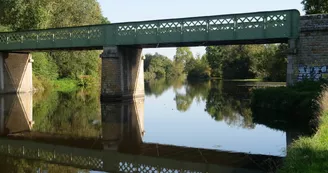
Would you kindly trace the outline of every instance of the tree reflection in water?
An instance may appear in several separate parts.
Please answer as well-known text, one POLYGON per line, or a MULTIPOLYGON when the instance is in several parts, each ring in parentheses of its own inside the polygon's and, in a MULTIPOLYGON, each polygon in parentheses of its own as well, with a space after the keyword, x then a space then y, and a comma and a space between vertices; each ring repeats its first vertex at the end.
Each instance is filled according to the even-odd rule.
POLYGON ((34 97, 33 113, 35 122, 34 126, 32 130, 38 132, 48 133, 52 134, 54 133, 68 136, 81 137, 98 137, 101 133, 101 118, 99 96, 98 92, 90 92, 81 90, 69 93, 60 93, 56 92, 44 93, 45 95, 39 97, 37 96, 34 97))
POLYGON ((176 108, 181 112, 187 112, 194 101, 198 103, 203 102, 207 103, 204 110, 215 120, 218 121, 223 121, 228 124, 232 126, 236 126, 246 128, 254 128, 255 126, 252 120, 252 115, 250 107, 250 91, 249 87, 238 87, 237 84, 239 83, 231 83, 225 82, 218 80, 191 82, 186 82, 182 79, 169 81, 170 80, 160 79, 162 80, 151 81, 147 82, 145 89, 148 96, 154 95, 158 97, 173 86, 175 96, 176 108), (186 91, 182 93, 177 90, 182 88, 186 91))
POLYGON ((54 164, 52 164, 41 161, 30 160, 17 158, 1 155, 0 158, 0 168, 1 168, 0 172, 7 173, 34 173, 38 172, 59 173, 87 173, 90 171, 69 166, 65 166, 54 164))

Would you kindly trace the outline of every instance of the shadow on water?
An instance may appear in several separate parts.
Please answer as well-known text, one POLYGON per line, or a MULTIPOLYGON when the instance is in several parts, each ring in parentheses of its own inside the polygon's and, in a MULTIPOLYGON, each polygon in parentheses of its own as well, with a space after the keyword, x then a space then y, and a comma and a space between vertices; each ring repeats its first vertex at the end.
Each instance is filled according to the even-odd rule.
MULTIPOLYGON (((274 171, 281 163, 282 157, 232 152, 219 150, 178 146, 155 143, 147 143, 142 141, 145 133, 144 124, 144 98, 117 103, 100 103, 97 93, 89 93, 78 91, 73 93, 47 93, 43 96, 34 96, 30 94, 6 95, 0 97, 1 106, 0 117, 0 172, 41 172, 45 170, 49 172, 81 172, 90 170, 114 172, 198 172, 253 173, 274 171)), ((176 79, 173 83, 168 81, 155 81, 146 83, 146 95, 158 97, 172 86, 176 93, 175 100, 177 109, 182 112, 187 111, 192 103, 203 101, 207 104, 205 110, 215 121, 224 121, 230 124, 247 128, 253 128, 256 122, 249 107, 251 87, 237 87, 232 83, 224 83, 217 81, 198 83, 185 83, 176 79), (184 86, 185 92, 178 91, 184 86)))

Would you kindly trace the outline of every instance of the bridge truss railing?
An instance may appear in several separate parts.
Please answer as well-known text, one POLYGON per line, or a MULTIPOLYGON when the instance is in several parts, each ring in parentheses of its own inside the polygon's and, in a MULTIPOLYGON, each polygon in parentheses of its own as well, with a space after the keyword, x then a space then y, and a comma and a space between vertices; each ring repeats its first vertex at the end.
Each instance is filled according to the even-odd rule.
POLYGON ((195 163, 165 159, 134 155, 122 154, 115 151, 105 151, 75 148, 62 146, 58 146, 50 144, 45 144, 33 142, 13 140, 1 139, 0 142, 0 155, 5 155, 13 157, 36 160, 48 163, 70 166, 78 168, 91 170, 129 173, 132 172, 155 173, 171 173, 175 172, 180 173, 180 172, 197 173, 207 172, 212 169, 216 169, 218 166, 211 166, 200 163, 195 163))
POLYGON ((280 39, 297 38, 299 33, 299 19, 300 15, 297 10, 286 10, 282 11, 275 11, 237 14, 175 19, 159 20, 136 22, 120 23, 104 25, 99 25, 75 27, 50 29, 29 31, 0 33, 0 50, 22 50, 45 49, 83 48, 122 45, 151 45, 156 46, 163 44, 210 42, 250 40, 259 40, 280 39))

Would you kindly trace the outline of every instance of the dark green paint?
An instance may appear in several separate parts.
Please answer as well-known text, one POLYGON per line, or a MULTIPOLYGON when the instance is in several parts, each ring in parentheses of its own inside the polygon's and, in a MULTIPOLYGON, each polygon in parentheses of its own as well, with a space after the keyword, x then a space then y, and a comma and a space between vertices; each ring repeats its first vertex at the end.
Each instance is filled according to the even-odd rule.
POLYGON ((274 11, 249 13, 187 18, 160 20, 136 22, 118 23, 114 24, 98 25, 40 30, 2 33, 0 35, 0 51, 27 50, 64 49, 70 49, 101 48, 105 46, 133 45, 143 47, 180 46, 199 45, 244 43, 253 43, 261 41, 261 43, 285 42, 289 39, 298 38, 299 32, 299 23, 300 13, 296 10, 284 10, 282 11, 274 11))

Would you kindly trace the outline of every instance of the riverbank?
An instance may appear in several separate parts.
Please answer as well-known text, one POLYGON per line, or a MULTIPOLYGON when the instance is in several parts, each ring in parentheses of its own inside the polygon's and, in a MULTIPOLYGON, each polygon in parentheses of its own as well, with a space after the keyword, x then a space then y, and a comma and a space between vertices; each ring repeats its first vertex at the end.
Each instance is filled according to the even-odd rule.
POLYGON ((33 86, 35 91, 38 92, 42 92, 46 90, 55 91, 65 92, 69 92, 78 90, 82 88, 93 88, 95 89, 100 87, 100 83, 97 78, 87 76, 80 79, 79 80, 67 78, 52 80, 47 79, 34 76, 33 77, 33 86))
POLYGON ((291 128, 297 131, 301 131, 301 134, 305 136, 296 139, 288 146, 287 155, 283 164, 278 171, 280 173, 302 173, 325 172, 328 168, 328 141, 328 93, 327 82, 312 82, 309 81, 305 82, 299 83, 291 87, 282 87, 257 89, 253 91, 252 103, 253 121, 262 124, 264 124, 272 128, 280 130, 286 130, 286 128, 291 128), (280 121, 271 121, 274 119, 278 119, 280 121))
POLYGON ((283 166, 279 172, 282 173, 296 173, 300 172, 305 173, 320 173, 327 172, 328 168, 328 108, 328 90, 326 87, 318 101, 319 101, 320 109, 319 113, 320 117, 319 127, 314 135, 310 137, 302 137, 292 143, 289 147, 287 152, 287 156, 283 165, 283 166))

